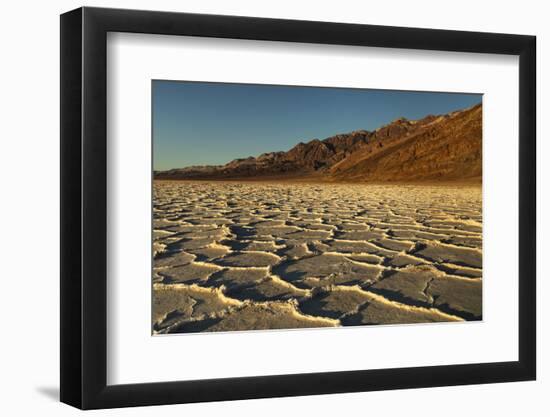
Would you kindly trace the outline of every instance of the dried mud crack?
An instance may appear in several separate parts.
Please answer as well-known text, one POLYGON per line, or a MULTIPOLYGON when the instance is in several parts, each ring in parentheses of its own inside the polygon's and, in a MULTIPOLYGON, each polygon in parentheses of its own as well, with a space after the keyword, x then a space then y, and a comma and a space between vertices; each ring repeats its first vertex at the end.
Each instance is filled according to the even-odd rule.
POLYGON ((482 319, 482 222, 480 186, 439 186, 226 182, 154 181, 153 301, 152 324, 154 333, 274 329, 473 320, 482 319))

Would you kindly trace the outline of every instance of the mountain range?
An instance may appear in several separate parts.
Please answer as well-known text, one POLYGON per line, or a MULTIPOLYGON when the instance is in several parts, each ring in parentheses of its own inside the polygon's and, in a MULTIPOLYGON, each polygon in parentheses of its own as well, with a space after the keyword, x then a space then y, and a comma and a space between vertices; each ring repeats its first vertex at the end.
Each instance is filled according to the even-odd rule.
POLYGON ((194 166, 154 172, 155 179, 189 180, 254 180, 283 179, 357 182, 482 181, 482 107, 481 103, 470 108, 441 115, 429 115, 419 120, 398 119, 373 131, 361 130, 335 135, 322 140, 316 139, 299 143, 287 151, 271 152, 230 161, 224 165, 194 166))

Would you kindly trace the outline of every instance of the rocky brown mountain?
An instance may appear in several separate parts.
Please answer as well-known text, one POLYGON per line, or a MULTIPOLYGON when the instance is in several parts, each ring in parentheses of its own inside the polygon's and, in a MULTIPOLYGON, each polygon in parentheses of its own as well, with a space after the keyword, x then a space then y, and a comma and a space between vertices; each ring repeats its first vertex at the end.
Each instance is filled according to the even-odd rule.
POLYGON ((482 104, 470 108, 438 116, 430 115, 418 120, 398 119, 374 131, 363 130, 333 136, 322 140, 314 139, 306 143, 301 142, 286 152, 271 152, 255 157, 236 159, 224 165, 212 166, 198 166, 155 172, 155 179, 210 179, 215 180, 238 179, 313 179, 326 181, 381 182, 481 180, 482 168, 482 104))

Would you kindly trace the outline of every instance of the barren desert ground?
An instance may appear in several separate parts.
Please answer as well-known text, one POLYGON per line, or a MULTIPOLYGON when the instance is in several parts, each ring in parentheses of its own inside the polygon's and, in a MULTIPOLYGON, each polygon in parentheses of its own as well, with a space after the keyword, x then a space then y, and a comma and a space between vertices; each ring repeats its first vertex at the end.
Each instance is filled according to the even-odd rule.
POLYGON ((439 322, 482 320, 482 192, 480 185, 394 185, 316 184, 253 182, 224 182, 154 181, 153 330, 154 334, 359 325, 439 322))

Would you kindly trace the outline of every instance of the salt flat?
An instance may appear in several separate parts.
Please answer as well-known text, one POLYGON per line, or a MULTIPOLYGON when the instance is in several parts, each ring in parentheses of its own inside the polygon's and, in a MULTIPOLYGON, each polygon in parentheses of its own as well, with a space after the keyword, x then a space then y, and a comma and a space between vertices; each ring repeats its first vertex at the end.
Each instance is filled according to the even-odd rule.
POLYGON ((242 182, 154 181, 153 332, 160 333, 296 328, 378 324, 393 324, 482 320, 482 194, 480 185, 387 185, 242 182))

